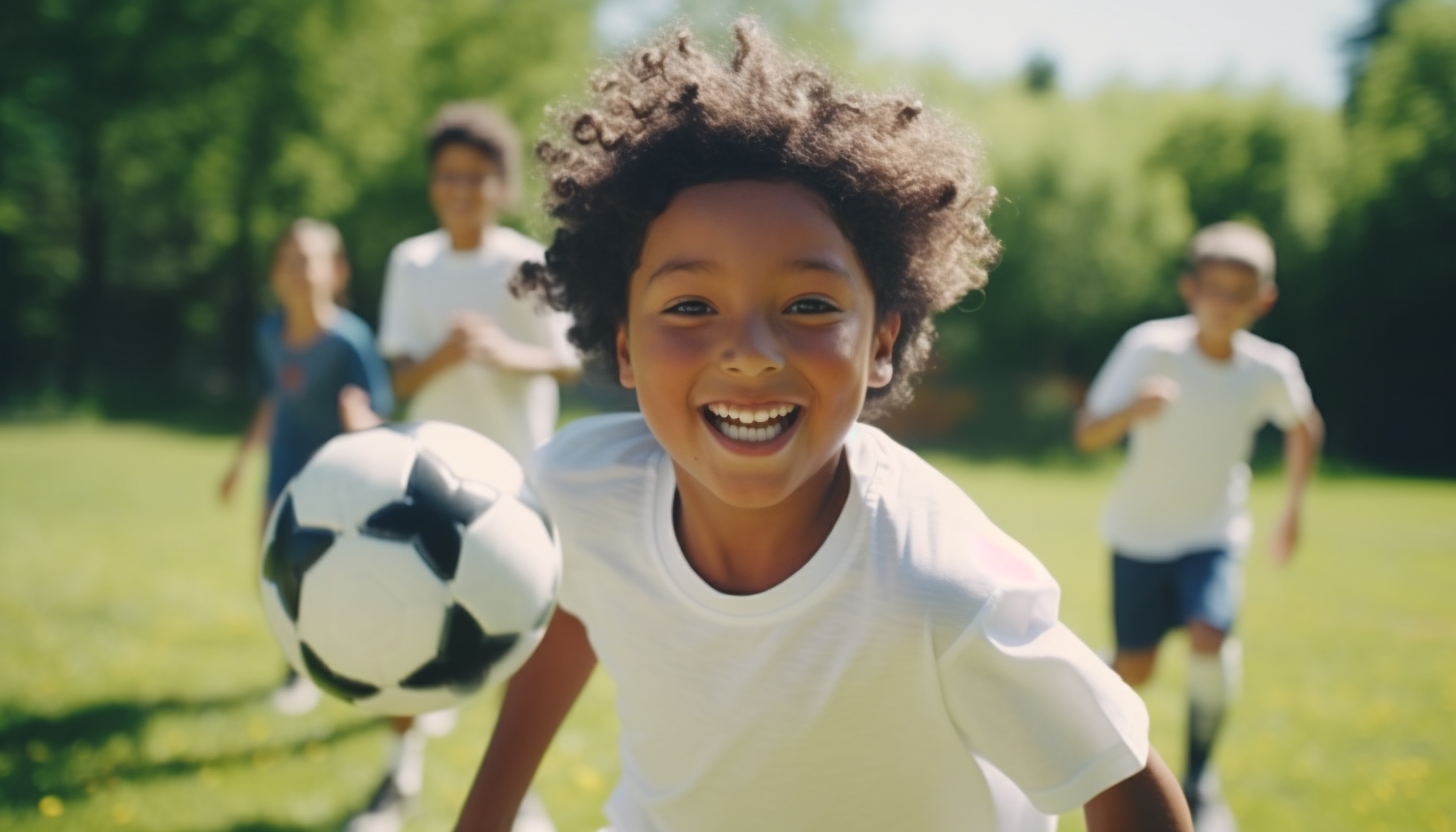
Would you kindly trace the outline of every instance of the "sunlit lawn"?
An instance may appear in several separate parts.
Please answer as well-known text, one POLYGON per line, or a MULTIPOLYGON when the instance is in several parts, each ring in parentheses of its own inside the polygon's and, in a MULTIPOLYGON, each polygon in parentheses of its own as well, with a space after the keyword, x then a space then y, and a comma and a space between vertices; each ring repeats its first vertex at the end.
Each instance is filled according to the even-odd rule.
MULTIPOLYGON (((379 723, 333 702, 304 717, 278 717, 265 701, 283 666, 257 611, 252 575, 257 499, 221 508, 214 489, 234 440, 138 427, 71 423, 0 426, 0 830, 333 830, 368 796, 381 768, 388 734, 379 723)), ((1220 753, 1226 790, 1246 830, 1456 830, 1456 484, 1335 476, 1318 481, 1311 496, 1306 547, 1293 569, 1275 571, 1257 547, 1251 562, 1243 630, 1248 682, 1220 753)), ((1106 561, 1095 532, 1097 510, 1113 471, 978 464, 938 455, 933 460, 962 484, 996 520, 1040 555, 1064 584, 1064 619, 1095 647, 1108 644, 1106 561)), ((554 745, 537 782, 562 832, 588 832, 602 824, 599 808, 616 775, 610 683, 598 676, 554 745)), ((468 785, 494 716, 492 695, 468 706, 455 734, 432 743, 426 791, 411 829, 446 830, 468 785)), ((1183 643, 1173 642, 1148 697, 1153 713, 1155 743, 1175 767, 1181 765, 1183 643)), ((1277 479, 1256 484, 1256 514, 1265 521, 1279 502, 1277 479)))

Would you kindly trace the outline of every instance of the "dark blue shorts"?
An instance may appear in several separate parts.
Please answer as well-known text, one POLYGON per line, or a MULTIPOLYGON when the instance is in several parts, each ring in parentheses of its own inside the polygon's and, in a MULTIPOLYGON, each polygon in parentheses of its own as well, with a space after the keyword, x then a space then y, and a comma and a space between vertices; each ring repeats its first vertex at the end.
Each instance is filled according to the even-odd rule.
POLYGON ((1155 648, 1167 632, 1195 619, 1227 634, 1232 628, 1241 595, 1242 565, 1226 548, 1189 553, 1168 561, 1143 561, 1113 552, 1113 599, 1116 642, 1119 649, 1140 650, 1155 648))

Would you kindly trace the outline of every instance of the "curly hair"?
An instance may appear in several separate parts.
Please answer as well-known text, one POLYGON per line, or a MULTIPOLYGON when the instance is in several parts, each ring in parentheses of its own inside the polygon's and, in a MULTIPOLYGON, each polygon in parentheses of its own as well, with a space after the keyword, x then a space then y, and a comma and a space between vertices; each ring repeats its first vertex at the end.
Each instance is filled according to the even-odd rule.
POLYGON ((517 278, 517 291, 536 291, 553 307, 575 316, 569 338, 589 358, 601 360, 616 377, 615 335, 627 312, 627 288, 650 226, 678 192, 696 185, 737 180, 792 181, 818 194, 857 253, 872 283, 878 317, 899 312, 902 327, 892 354, 894 377, 889 386, 867 391, 866 418, 909 400, 914 379, 927 363, 934 338, 932 314, 949 308, 968 290, 981 286, 1000 247, 985 223, 996 192, 980 182, 975 139, 932 114, 915 98, 842 90, 823 70, 781 52, 753 18, 740 18, 733 26, 737 47, 728 63, 705 52, 686 28, 670 31, 593 76, 589 106, 553 110, 561 135, 536 147, 549 179, 546 208, 559 225, 543 264, 527 264, 517 278))
POLYGON ((427 131, 427 157, 432 163, 444 147, 453 144, 463 144, 474 148, 491 160, 500 172, 504 186, 503 207, 512 207, 521 194, 520 138, 511 121, 496 108, 483 101, 462 101, 444 104, 434 117, 427 131))

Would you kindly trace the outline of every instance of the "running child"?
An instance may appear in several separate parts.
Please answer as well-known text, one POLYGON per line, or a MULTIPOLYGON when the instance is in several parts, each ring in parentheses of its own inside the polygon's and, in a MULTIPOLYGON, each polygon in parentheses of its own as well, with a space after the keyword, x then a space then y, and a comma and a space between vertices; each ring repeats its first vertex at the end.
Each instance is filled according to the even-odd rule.
POLYGON ((395 393, 407 403, 407 418, 454 422, 473 429, 500 444, 523 462, 555 429, 559 406, 558 382, 573 379, 580 369, 579 357, 566 338, 570 318, 510 292, 510 282, 524 262, 542 260, 541 244, 497 222, 499 213, 514 204, 520 188, 519 140, 510 122, 494 108, 479 102, 460 102, 443 107, 431 127, 427 147, 430 163, 429 200, 441 228, 401 242, 391 254, 381 303, 380 346, 390 365, 395 393))
MULTIPOLYGON (((283 488, 321 445, 342 432, 367 427, 389 415, 394 405, 387 371, 375 348, 369 325, 338 303, 350 275, 340 232, 330 223, 304 217, 290 224, 275 246, 268 280, 280 307, 264 316, 257 327, 256 344, 266 388, 219 490, 223 501, 230 501, 249 454, 267 445, 269 461, 263 517, 264 523, 283 488)), ((295 714, 310 710, 319 698, 318 688, 290 670, 287 681, 273 696, 274 705, 282 712, 295 714)))
POLYGON ((783 55, 751 21, 737 23, 731 65, 705 53, 687 32, 668 35, 595 78, 589 106, 564 116, 565 138, 540 148, 550 174, 550 210, 561 226, 542 266, 526 266, 521 282, 575 317, 571 338, 586 354, 606 360, 638 398, 642 413, 589 417, 563 430, 532 459, 531 482, 560 529, 566 562, 558 609, 536 654, 510 681, 495 732, 459 821, 461 830, 505 830, 550 741, 599 659, 616 684, 622 776, 605 809, 615 832, 749 830, 1048 830, 1058 814, 1085 805, 1090 830, 1190 829, 1176 781, 1147 744, 1147 713, 1138 697, 1057 619, 1058 585, 1035 558, 996 527, 943 475, 861 419, 906 400, 933 340, 932 317, 981 281, 998 247, 983 221, 995 194, 981 183, 969 141, 912 99, 851 92, 806 63, 783 55))
MULTIPOLYGON (((395 393, 407 403, 407 419, 448 421, 468 427, 495 441, 523 463, 554 431, 559 411, 559 382, 573 379, 581 367, 578 356, 566 338, 570 318, 511 292, 510 283, 523 263, 543 259, 541 244, 497 223, 500 212, 511 207, 519 195, 521 175, 517 133, 505 115, 479 101, 444 105, 430 127, 426 149, 430 161, 429 200, 441 228, 397 244, 390 258, 381 302, 380 346, 389 363, 395 393)), ((365 812, 352 821, 347 832, 391 832, 401 825, 410 800, 422 788, 425 734, 439 735, 454 727, 453 709, 414 719, 393 720, 397 741, 380 785, 365 812)), ((538 799, 531 795, 515 832, 550 832, 553 827, 538 799)))
POLYGON ((1103 514, 1103 531, 1113 551, 1113 596, 1117 651, 1113 666, 1130 685, 1141 686, 1152 673, 1160 642, 1171 629, 1186 627, 1190 640, 1188 750, 1183 785, 1200 828, 1232 828, 1208 760, 1240 675, 1239 643, 1230 637, 1242 590, 1242 562, 1253 529, 1246 502, 1250 473, 1248 462, 1256 432, 1268 421, 1284 430, 1288 496, 1275 532, 1271 555, 1281 565, 1291 557, 1298 541, 1304 490, 1320 446, 1323 427, 1295 354, 1246 330, 1276 302, 1274 249, 1267 235, 1251 226, 1226 221, 1203 229, 1190 241, 1187 269, 1178 282, 1189 315, 1143 323, 1125 334, 1095 378, 1075 429, 1076 446, 1091 453, 1129 437, 1127 460, 1103 514))

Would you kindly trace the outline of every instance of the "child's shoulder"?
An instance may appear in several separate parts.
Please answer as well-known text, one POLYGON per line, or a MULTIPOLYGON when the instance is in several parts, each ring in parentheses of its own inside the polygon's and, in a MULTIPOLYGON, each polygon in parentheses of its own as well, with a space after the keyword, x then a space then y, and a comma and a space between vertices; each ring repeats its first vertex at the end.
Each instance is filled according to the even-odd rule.
POLYGON ((341 307, 336 310, 335 316, 328 329, 336 338, 340 339, 357 348, 372 348, 373 340, 373 331, 363 319, 350 310, 341 307))
POLYGON ((443 229, 437 229, 407 239, 397 244, 391 254, 391 264, 397 266, 408 266, 416 268, 425 268, 438 259, 440 255, 449 248, 449 236, 443 229))
POLYGON ((1129 329, 1122 338, 1122 344, 1131 349, 1145 349, 1169 351, 1181 350, 1189 347, 1197 336, 1198 324, 1191 314, 1146 321, 1129 329))
POLYGON ((1281 372, 1298 369, 1299 361, 1294 352, 1286 347, 1245 330, 1235 334, 1235 346, 1238 351, 1254 363, 1281 372))
POLYGON ((551 491, 577 488, 587 481, 601 481, 603 477, 620 476, 644 470, 664 452, 639 413, 613 413, 582 418, 562 428, 544 445, 535 452, 528 464, 528 473, 533 484, 538 490, 551 491))
POLYGON ((283 328, 283 315, 281 309, 274 308, 260 315, 255 330, 256 335, 260 340, 270 343, 281 343, 283 328))
POLYGON ((490 249, 518 260, 540 262, 544 260, 545 247, 534 239, 507 226, 496 226, 490 230, 486 243, 490 249))
POLYGON ((891 544, 902 575, 921 589, 952 599, 952 607, 972 610, 999 592, 1025 590, 1036 594, 1056 590, 1056 584, 1037 557, 992 522, 966 491, 934 466, 876 429, 861 426, 863 440, 876 444, 882 463, 866 499, 876 519, 877 535, 891 544))

